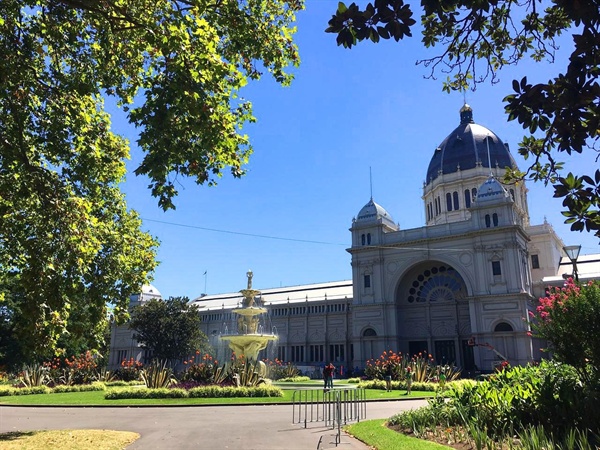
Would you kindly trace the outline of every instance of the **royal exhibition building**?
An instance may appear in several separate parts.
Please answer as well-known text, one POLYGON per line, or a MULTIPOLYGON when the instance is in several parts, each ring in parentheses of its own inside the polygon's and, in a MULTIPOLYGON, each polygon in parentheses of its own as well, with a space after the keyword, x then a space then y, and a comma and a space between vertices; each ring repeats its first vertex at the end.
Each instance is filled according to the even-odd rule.
MULTIPOLYGON (((528 314, 548 285, 560 285, 575 268, 562 242, 549 223, 531 224, 529 220, 526 185, 502 185, 505 168, 516 166, 508 145, 491 130, 474 122, 472 109, 466 103, 460 110, 460 122, 432 152, 422 192, 426 223, 421 228, 401 229, 387 211, 371 197, 350 221, 351 243, 348 249, 352 270, 352 280, 261 290, 256 302, 266 309, 264 325, 277 335, 261 357, 275 358, 307 368, 318 367, 330 361, 347 368, 363 368, 368 360, 379 357, 385 349, 411 355, 426 351, 440 364, 453 364, 467 371, 490 371, 504 357, 514 366, 541 359, 540 344, 529 335, 528 314)), ((205 295, 193 300, 201 314, 203 331, 215 349, 223 348, 220 337, 235 328, 234 310, 245 300, 239 291, 217 295, 205 295)), ((111 365, 116 366, 125 358, 143 359, 148 356, 139 348, 127 325, 112 329, 111 365)), ((577 258, 579 280, 600 278, 600 255, 588 255, 577 258)), ((132 306, 161 296, 156 288, 148 285, 141 294, 132 298, 132 306)))

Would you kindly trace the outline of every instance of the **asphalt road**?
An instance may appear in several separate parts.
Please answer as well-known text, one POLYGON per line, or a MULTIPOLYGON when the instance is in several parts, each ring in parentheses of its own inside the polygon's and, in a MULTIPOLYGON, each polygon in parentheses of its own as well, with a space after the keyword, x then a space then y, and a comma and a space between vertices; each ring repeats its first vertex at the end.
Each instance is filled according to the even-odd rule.
MULTIPOLYGON (((367 446, 342 432, 340 443, 335 444, 337 431, 324 426, 323 422, 309 422, 305 429, 303 424, 293 424, 292 415, 293 409, 291 405, 239 406, 150 407, 36 407, 0 406, 0 432, 57 429, 102 429, 138 432, 142 437, 126 449, 183 449, 286 450, 322 449, 368 450, 367 446)), ((426 405, 426 400, 403 400, 383 402, 368 402, 366 409, 366 420, 389 417, 401 411, 426 405)))

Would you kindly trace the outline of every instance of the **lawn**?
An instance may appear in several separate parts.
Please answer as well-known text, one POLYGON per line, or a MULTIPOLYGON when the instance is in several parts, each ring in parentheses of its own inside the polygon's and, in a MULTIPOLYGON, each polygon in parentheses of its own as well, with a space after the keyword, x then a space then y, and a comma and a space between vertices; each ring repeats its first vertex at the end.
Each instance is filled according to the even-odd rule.
POLYGON ((407 436, 394 431, 386 427, 386 419, 379 419, 360 422, 345 427, 345 430, 350 434, 374 449, 381 450, 437 450, 448 449, 448 447, 436 443, 407 436))
MULTIPOLYGON (((283 388, 284 397, 236 398, 202 398, 180 399, 134 399, 108 400, 104 399, 105 391, 98 391, 67 393, 8 396, 0 397, 0 405, 33 405, 48 406, 52 405, 71 406, 132 406, 155 405, 165 406, 174 405, 220 405, 243 404, 253 404, 260 403, 265 404, 288 403, 293 402, 293 392, 301 386, 286 386, 278 385, 283 388)), ((365 398, 369 401, 432 397, 436 393, 430 392, 413 391, 410 396, 406 396, 404 391, 397 391, 387 392, 383 390, 367 389, 365 398)), ((311 387, 306 385, 301 388, 306 389, 311 387)))

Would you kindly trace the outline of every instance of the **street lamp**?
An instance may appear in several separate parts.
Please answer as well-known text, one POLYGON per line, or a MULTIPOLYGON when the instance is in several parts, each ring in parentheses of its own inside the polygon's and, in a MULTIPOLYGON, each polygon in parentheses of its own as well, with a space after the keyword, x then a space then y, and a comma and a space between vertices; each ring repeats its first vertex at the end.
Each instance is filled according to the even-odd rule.
POLYGON ((579 281, 578 277, 578 273, 576 263, 578 257, 581 249, 581 245, 573 245, 571 246, 565 246, 563 249, 571 261, 573 265, 573 274, 575 278, 576 281, 579 281))

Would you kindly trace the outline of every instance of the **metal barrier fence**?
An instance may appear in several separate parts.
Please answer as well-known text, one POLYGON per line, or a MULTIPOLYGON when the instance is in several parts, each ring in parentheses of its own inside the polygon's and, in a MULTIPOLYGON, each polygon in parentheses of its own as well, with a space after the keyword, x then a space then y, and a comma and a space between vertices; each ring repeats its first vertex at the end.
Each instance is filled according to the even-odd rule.
POLYGON ((342 429, 341 426, 350 422, 364 420, 366 417, 366 392, 364 389, 352 388, 335 388, 326 392, 321 389, 314 389, 298 390, 294 391, 292 398, 293 408, 293 424, 303 424, 306 429, 308 422, 324 422, 327 427, 342 429))

